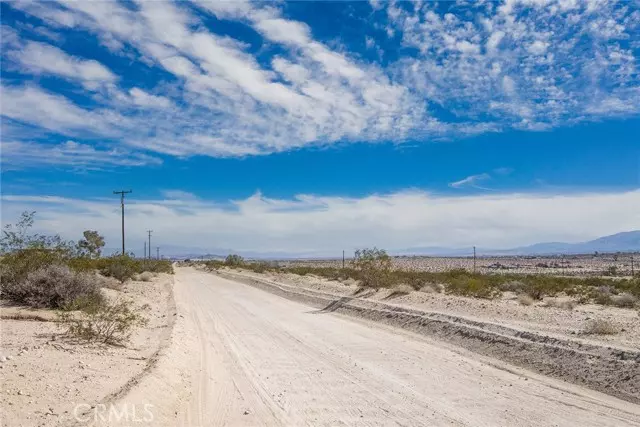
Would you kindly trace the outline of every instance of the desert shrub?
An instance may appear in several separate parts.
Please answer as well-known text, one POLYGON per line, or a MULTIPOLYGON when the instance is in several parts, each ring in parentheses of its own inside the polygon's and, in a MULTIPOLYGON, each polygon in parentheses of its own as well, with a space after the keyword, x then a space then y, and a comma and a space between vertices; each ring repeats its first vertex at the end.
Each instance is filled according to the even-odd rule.
POLYGON ((270 264, 266 262, 252 262, 243 265, 243 268, 246 268, 254 272, 259 273, 264 273, 264 272, 272 270, 272 268, 270 264))
POLYGON ((210 270, 217 270, 223 267, 225 267, 225 263, 223 261, 215 260, 211 260, 204 262, 205 269, 206 268, 210 270))
POLYGON ((588 334, 607 335, 617 334, 619 332, 619 328, 611 322, 607 320, 603 319, 592 319, 585 325, 584 333, 588 334))
POLYGON ((66 333, 71 336, 88 341, 93 341, 107 344, 120 345, 128 341, 135 328, 146 325, 147 319, 138 313, 136 309, 130 301, 123 300, 119 300, 112 303, 104 304, 92 310, 88 310, 77 312, 62 312, 58 315, 61 326, 67 328, 66 333))
POLYGON ((615 266, 609 266, 605 272, 606 275, 611 276, 617 276, 618 274, 618 268, 615 266))
POLYGON ((402 284, 395 285, 392 289, 392 295, 396 295, 398 296, 402 295, 406 295, 414 291, 415 289, 411 286, 410 285, 401 283, 402 284))
POLYGON ((141 261, 135 259, 126 255, 116 255, 111 257, 102 259, 100 261, 100 273, 108 277, 113 277, 123 283, 127 280, 132 279, 135 274, 139 273, 143 270, 141 261))
POLYGON ((495 298, 501 294, 499 288, 489 281, 487 281, 483 275, 475 275, 471 274, 464 276, 459 276, 451 280, 447 283, 445 285, 446 292, 450 294, 489 299, 495 298))
POLYGON ((3 288, 2 292, 4 296, 6 290, 10 290, 14 286, 18 286, 25 281, 29 273, 54 265, 60 265, 65 264, 68 259, 68 254, 64 251, 52 249, 36 248, 30 248, 26 249, 22 249, 9 253, 3 255, 0 264, 0 273, 2 276, 3 288))
POLYGON ((391 259, 385 250, 374 248, 372 249, 359 249, 355 251, 354 258, 351 262, 352 267, 357 273, 357 278, 363 286, 375 288, 389 287, 392 283, 391 276, 391 259))
POLYGON ((571 300, 562 300, 555 298, 551 298, 545 301, 545 306, 547 307, 551 307, 563 309, 570 310, 574 309, 576 305, 576 302, 571 300))
POLYGON ((610 297, 610 303, 618 307, 629 308, 633 308, 636 304, 638 300, 635 296, 630 294, 625 293, 610 297))
POLYGON ((152 281, 153 277, 153 274, 147 271, 141 273, 137 276, 137 280, 145 282, 149 282, 152 281))
POLYGON ((224 263, 225 265, 235 267, 240 266, 244 264, 244 259, 242 256, 235 254, 229 254, 225 259, 224 263))
POLYGON ((518 297, 518 302, 520 305, 529 306, 533 305, 534 301, 534 299, 530 296, 526 294, 520 294, 518 297))
POLYGON ((505 282, 499 285, 500 290, 504 292, 510 291, 511 292, 522 292, 525 287, 525 284, 520 281, 516 280, 511 281, 505 282))
POLYGON ((3 287, 3 296, 14 302, 28 305, 32 307, 43 308, 64 308, 78 300, 83 299, 99 305, 103 300, 98 281, 91 275, 72 271, 68 267, 60 265, 47 265, 29 273, 24 280, 5 283, 3 287))
POLYGON ((148 259, 140 261, 140 267, 141 271, 146 271, 154 273, 164 273, 173 274, 174 272, 172 262, 169 260, 148 259))

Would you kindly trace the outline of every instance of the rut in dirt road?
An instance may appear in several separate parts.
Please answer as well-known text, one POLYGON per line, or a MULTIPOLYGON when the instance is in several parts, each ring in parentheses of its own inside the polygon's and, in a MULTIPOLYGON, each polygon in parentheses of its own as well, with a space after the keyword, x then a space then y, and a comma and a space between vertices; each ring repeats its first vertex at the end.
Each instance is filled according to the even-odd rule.
POLYGON ((158 409, 156 423, 163 425, 205 426, 312 425, 502 426, 574 425, 579 426, 640 426, 640 407, 600 393, 532 373, 400 330, 348 318, 293 302, 246 285, 188 268, 179 268, 176 273, 175 294, 179 318, 172 347, 156 370, 129 398, 150 400, 158 409))

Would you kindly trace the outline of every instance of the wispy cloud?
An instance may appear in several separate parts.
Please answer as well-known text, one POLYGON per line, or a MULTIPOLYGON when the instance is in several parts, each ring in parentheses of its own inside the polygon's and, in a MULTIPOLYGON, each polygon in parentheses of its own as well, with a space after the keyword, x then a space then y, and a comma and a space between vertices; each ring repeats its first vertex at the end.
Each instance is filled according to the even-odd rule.
MULTIPOLYGON (((318 41, 311 24, 288 18, 280 3, 232 2, 153 2, 136 2, 128 7, 118 2, 12 2, 7 5, 39 18, 43 29, 74 32, 94 37, 114 55, 129 58, 132 67, 145 67, 164 77, 149 81, 116 72, 93 58, 83 58, 44 42, 28 40, 29 31, 3 29, 3 65, 31 76, 56 76, 84 90, 43 89, 34 84, 4 83, 2 114, 18 123, 25 123, 76 139, 91 136, 107 138, 113 143, 178 156, 204 155, 218 157, 259 155, 345 141, 378 141, 435 140, 510 129, 541 130, 604 118, 636 116, 640 113, 638 68, 640 21, 636 4, 620 2, 576 2, 563 1, 448 4, 447 10, 432 3, 376 3, 371 11, 371 29, 383 29, 402 43, 401 56, 388 60, 366 60, 357 52, 318 41), (216 28, 205 26, 207 14, 239 23, 258 32, 262 45, 278 47, 258 54, 251 42, 216 33, 216 28)), ((385 58, 384 44, 370 37, 365 45, 385 58)))
POLYGON ((43 144, 15 141, 3 141, 1 157, 4 169, 19 169, 42 166, 51 166, 70 167, 78 169, 103 169, 118 166, 129 166, 158 165, 162 163, 161 159, 149 155, 123 150, 122 148, 98 149, 93 146, 70 141, 59 144, 43 144))
POLYGON ((461 188, 466 187, 483 188, 478 186, 478 183, 484 181, 491 179, 491 176, 487 173, 481 173, 483 174, 472 175, 465 178, 461 180, 449 183, 449 186, 453 188, 461 188))

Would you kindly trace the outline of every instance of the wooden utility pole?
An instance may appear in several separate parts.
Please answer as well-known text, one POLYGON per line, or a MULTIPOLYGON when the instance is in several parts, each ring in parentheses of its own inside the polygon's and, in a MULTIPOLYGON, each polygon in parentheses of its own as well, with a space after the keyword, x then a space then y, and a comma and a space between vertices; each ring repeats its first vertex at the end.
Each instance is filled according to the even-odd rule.
POLYGON ((157 260, 161 259, 159 257, 159 247, 156 247, 157 251, 157 260))
POLYGON ((147 230, 148 236, 148 249, 149 247, 148 255, 148 259, 151 259, 151 232, 152 234, 153 230, 147 230))
POLYGON ((476 246, 473 246, 473 271, 475 274, 476 270, 476 246))
POLYGON ((342 267, 344 270, 345 266, 345 252, 343 249, 342 254, 342 267))
POLYGON ((122 255, 125 255, 125 231, 124 210, 124 204, 125 194, 133 193, 132 192, 132 190, 124 191, 126 190, 123 190, 119 191, 113 191, 114 194, 120 194, 121 196, 121 205, 122 227, 122 255))

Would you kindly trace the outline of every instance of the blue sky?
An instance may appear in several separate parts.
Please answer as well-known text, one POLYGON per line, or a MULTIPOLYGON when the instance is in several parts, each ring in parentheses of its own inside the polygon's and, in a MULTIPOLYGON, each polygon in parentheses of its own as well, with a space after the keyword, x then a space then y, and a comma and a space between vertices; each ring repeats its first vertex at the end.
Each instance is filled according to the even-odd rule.
POLYGON ((142 240, 146 228, 154 228, 162 245, 321 254, 373 244, 395 250, 417 246, 463 246, 508 247, 548 240, 578 241, 640 227, 640 77, 640 2, 526 1, 501 2, 133 2, 2 2, 2 221, 6 224, 26 209, 38 210, 39 227, 75 239, 84 228, 96 228, 106 235, 109 246, 118 247, 118 204, 111 190, 132 187, 129 211, 131 244, 142 240))

